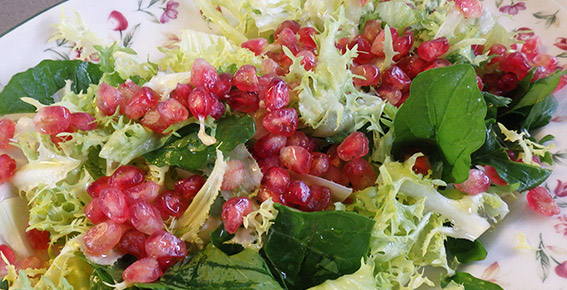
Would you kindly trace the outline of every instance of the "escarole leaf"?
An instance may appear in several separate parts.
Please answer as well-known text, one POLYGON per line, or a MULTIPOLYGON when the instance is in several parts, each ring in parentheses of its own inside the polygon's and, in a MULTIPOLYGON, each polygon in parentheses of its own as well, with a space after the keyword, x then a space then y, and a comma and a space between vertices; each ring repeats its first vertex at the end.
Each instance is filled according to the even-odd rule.
POLYGON ((353 212, 333 211, 317 212, 309 213, 299 212, 282 205, 276 204, 275 207, 278 211, 278 215, 270 229, 264 251, 275 272, 280 273, 286 285, 291 289, 302 289, 317 285, 329 279, 335 279, 343 275, 355 273, 361 267, 361 259, 368 254, 371 234, 375 221, 353 212))
POLYGON ((179 131, 184 137, 173 137, 162 147, 157 150, 147 153, 144 155, 150 164, 160 166, 174 165, 189 170, 193 170, 201 168, 206 162, 214 157, 217 149, 226 154, 232 151, 238 144, 242 144, 248 141, 255 134, 255 123, 252 117, 248 115, 234 115, 219 120, 217 124, 215 137, 218 143, 208 146, 202 143, 198 136, 199 127, 195 126, 191 126, 184 130, 179 131))
POLYGON ((77 60, 44 60, 36 66, 25 71, 14 75, 5 87, 0 93, 0 115, 12 113, 28 113, 37 111, 35 107, 22 101, 21 97, 29 97, 35 99, 43 104, 51 104, 55 102, 52 96, 59 90, 65 86, 65 80, 72 80, 71 89, 74 93, 86 92, 90 84, 98 84, 102 74, 97 64, 90 63, 77 60))
POLYGON ((394 121, 394 131, 395 135, 394 148, 395 153, 399 154, 405 149, 411 147, 420 148, 427 152, 433 148, 422 148, 424 143, 432 143, 437 146, 434 157, 443 162, 443 179, 449 182, 464 182, 468 177, 468 173, 471 162, 470 155, 484 144, 486 127, 484 121, 487 110, 485 101, 476 84, 475 71, 470 65, 456 65, 443 68, 429 70, 417 76, 412 83, 409 98, 399 110, 394 121))
POLYGON ((136 284, 140 288, 165 290, 176 289, 282 289, 270 272, 268 267, 261 256, 253 250, 247 249, 239 253, 229 256, 210 244, 207 248, 196 253, 196 255, 182 263, 176 265, 171 268, 161 277, 160 282, 145 284, 136 284))

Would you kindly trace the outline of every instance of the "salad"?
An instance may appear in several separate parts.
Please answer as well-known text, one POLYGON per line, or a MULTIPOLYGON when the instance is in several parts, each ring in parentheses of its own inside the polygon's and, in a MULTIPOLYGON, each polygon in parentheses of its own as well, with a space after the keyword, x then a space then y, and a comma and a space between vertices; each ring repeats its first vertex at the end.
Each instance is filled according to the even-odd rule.
POLYGON ((540 51, 541 38, 525 31, 507 32, 478 0, 306 1, 196 1, 205 20, 218 29, 218 35, 183 29, 174 45, 159 48, 164 55, 156 61, 144 61, 133 49, 116 44, 106 45, 78 17, 62 18, 52 39, 70 42, 75 60, 45 60, 29 70, 14 75, 0 93, 0 190, 15 197, 0 200, 3 219, 0 271, 3 289, 308 289, 412 289, 433 285, 449 289, 503 289, 498 285, 458 270, 460 265, 484 259, 487 253, 479 238, 507 215, 510 200, 526 197, 533 210, 550 217, 559 213, 559 207, 546 188, 540 186, 551 174, 553 135, 537 140, 529 132, 548 124, 558 105, 553 93, 567 84, 567 78, 556 58, 540 51), (424 275, 426 267, 441 270, 441 277, 424 275))

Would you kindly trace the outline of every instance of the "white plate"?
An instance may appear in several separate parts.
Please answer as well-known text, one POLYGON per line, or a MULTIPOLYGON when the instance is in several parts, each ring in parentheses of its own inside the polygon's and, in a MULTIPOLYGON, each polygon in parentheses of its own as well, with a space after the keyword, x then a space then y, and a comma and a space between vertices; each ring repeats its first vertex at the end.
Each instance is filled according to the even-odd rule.
MULTIPOLYGON (((35 65, 44 58, 59 59, 70 56, 68 44, 47 43, 55 29, 51 26, 58 23, 61 15, 73 16, 71 9, 78 13, 89 28, 109 44, 115 41, 122 43, 129 38, 128 44, 137 51, 142 58, 156 59, 161 55, 155 47, 166 45, 175 39, 175 34, 181 28, 191 28, 202 31, 209 30, 192 1, 180 2, 178 7, 173 9, 173 1, 161 0, 115 1, 106 0, 102 1, 72 0, 55 7, 30 20, 0 38, 0 84, 6 84, 12 75, 35 65), (117 10, 129 23, 120 31, 116 29, 118 22, 108 15, 117 10)), ((557 201, 562 205, 562 214, 550 218, 537 214, 528 207, 523 194, 512 207, 512 213, 494 230, 483 237, 489 253, 487 259, 466 267, 475 276, 498 283, 506 289, 567 289, 567 277, 558 275, 555 270, 558 264, 567 261, 567 197, 557 197, 557 201), (521 236, 526 237, 528 246, 518 247, 518 241, 521 236)), ((542 37, 545 52, 559 56, 560 62, 564 63, 567 56, 567 40, 560 37, 567 37, 567 3, 563 0, 533 0, 522 2, 507 0, 485 1, 485 7, 495 13, 507 15, 500 18, 501 23, 510 28, 529 27, 542 37)), ((567 153, 567 93, 564 89, 557 96, 560 102, 560 107, 552 123, 536 135, 555 134, 557 147, 553 152, 567 153)), ((558 163, 546 184, 553 194, 560 182, 567 183, 567 165, 558 163)))

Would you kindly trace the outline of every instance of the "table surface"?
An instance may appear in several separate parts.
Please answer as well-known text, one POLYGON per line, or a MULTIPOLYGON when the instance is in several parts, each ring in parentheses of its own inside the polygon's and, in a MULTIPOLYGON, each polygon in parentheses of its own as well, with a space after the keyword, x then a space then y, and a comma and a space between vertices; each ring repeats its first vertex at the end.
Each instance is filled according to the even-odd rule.
POLYGON ((37 14, 42 12, 46 9, 51 7, 58 3, 63 2, 63 0, 0 0, 0 36, 14 27, 31 18, 37 14))

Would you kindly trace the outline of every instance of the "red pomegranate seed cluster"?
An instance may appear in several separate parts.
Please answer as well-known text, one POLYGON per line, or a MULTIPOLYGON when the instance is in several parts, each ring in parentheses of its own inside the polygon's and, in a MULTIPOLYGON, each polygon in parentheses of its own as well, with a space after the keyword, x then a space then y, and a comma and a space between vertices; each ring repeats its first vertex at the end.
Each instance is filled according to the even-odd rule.
POLYGON ((164 271, 176 262, 184 258, 187 253, 185 243, 174 235, 164 230, 164 219, 181 216, 205 182, 204 178, 198 174, 179 180, 175 184, 175 190, 167 190, 160 194, 160 186, 154 182, 145 180, 144 172, 137 167, 128 165, 119 167, 112 175, 99 178, 87 188, 87 192, 92 198, 84 210, 86 216, 94 225, 84 236, 85 247, 88 254, 98 256, 107 254, 112 249, 135 256, 139 260, 127 268, 123 274, 124 280, 131 283, 137 282, 142 283, 154 281, 160 277, 164 271))
MULTIPOLYGON (((22 257, 18 258, 16 254, 13 249, 9 246, 4 244, 0 244, 0 251, 6 258, 9 264, 15 266, 16 271, 28 269, 40 269, 45 267, 46 262, 39 256, 33 255, 34 256, 22 257)), ((0 278, 4 278, 8 272, 8 267, 4 260, 0 258, 0 278)), ((28 241, 33 242, 28 237, 28 241)), ((34 248, 40 250, 46 250, 44 249, 34 248)), ((32 248, 34 245, 32 242, 32 248)))
POLYGON ((78 130, 87 131, 93 130, 97 128, 97 123, 94 117, 88 113, 82 112, 71 113, 66 107, 60 106, 49 106, 39 109, 33 119, 33 121, 36 131, 42 134, 50 135, 52 142, 56 144, 70 140, 70 136, 59 137, 55 135, 63 132, 72 133, 78 130))
POLYGON ((0 166, 0 185, 5 182, 9 181, 14 176, 16 168, 17 165, 15 160, 11 158, 8 154, 4 154, 0 155, 0 164, 3 166, 0 166))

